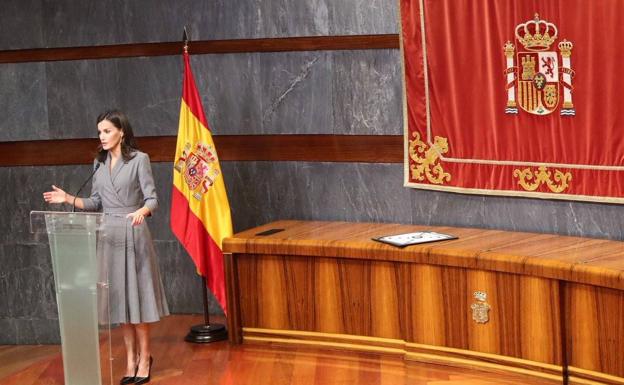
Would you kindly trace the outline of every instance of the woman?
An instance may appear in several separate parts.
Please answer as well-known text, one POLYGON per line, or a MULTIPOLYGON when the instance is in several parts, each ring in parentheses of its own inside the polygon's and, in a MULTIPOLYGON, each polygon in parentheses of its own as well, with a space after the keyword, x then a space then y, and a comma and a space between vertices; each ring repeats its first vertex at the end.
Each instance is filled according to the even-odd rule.
POLYGON ((125 114, 114 109, 103 113, 96 119, 100 143, 94 166, 100 165, 94 173, 91 196, 87 198, 73 197, 53 184, 52 190, 43 194, 47 203, 68 203, 87 211, 104 211, 104 238, 98 245, 108 270, 110 314, 110 324, 121 324, 127 355, 127 368, 120 384, 144 384, 149 382, 152 363, 150 344, 150 325, 169 313, 151 236, 145 220, 158 206, 157 196, 148 155, 139 151, 136 145, 132 128, 125 114))

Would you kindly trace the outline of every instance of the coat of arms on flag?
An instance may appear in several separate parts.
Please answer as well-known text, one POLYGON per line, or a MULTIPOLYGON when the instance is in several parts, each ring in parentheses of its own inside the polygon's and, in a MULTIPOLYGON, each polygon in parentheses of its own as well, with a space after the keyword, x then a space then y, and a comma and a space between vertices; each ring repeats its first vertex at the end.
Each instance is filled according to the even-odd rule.
POLYGON ((548 115, 557 109, 563 96, 561 115, 574 116, 575 110, 572 101, 572 79, 574 72, 570 66, 570 61, 573 44, 565 39, 558 44, 559 53, 550 49, 558 37, 558 28, 552 23, 542 20, 537 13, 534 19, 517 25, 515 29, 516 40, 524 47, 524 51, 520 51, 514 56, 515 46, 508 40, 503 47, 506 59, 507 93, 507 104, 505 112, 509 114, 518 114, 518 105, 522 110, 535 115, 548 115))
POLYGON ((220 173, 217 166, 218 162, 217 156, 213 146, 198 142, 195 147, 194 151, 191 151, 192 147, 190 143, 187 143, 181 155, 177 160, 174 167, 176 171, 183 172, 185 182, 193 192, 193 198, 200 200, 203 194, 208 191, 213 184, 220 173))

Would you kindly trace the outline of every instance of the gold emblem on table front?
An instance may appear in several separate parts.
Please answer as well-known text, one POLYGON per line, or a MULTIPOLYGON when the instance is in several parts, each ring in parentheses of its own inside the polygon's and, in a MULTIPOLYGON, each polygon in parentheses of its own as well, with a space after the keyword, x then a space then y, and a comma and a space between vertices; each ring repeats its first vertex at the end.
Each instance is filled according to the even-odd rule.
POLYGON ((476 301, 470 307, 472 311, 472 316, 473 320, 477 323, 484 324, 489 321, 489 313, 491 306, 487 302, 487 293, 482 291, 474 291, 473 296, 476 301))

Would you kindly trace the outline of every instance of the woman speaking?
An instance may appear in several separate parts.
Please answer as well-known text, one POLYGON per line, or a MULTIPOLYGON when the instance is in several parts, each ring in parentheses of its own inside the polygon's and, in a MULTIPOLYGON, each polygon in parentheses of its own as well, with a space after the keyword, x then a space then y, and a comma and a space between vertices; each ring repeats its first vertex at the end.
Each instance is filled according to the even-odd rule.
POLYGON ((44 193, 44 200, 49 203, 68 203, 86 211, 103 211, 105 236, 97 246, 108 270, 110 314, 110 324, 121 324, 127 355, 127 365, 125 375, 119 384, 144 384, 149 382, 152 363, 150 344, 150 325, 169 313, 150 232, 145 222, 145 217, 150 215, 159 206, 148 155, 138 150, 128 118, 121 111, 111 110, 103 113, 97 118, 97 127, 100 143, 97 156, 94 162, 94 172, 91 197, 87 198, 74 197, 53 185, 52 190, 44 193))

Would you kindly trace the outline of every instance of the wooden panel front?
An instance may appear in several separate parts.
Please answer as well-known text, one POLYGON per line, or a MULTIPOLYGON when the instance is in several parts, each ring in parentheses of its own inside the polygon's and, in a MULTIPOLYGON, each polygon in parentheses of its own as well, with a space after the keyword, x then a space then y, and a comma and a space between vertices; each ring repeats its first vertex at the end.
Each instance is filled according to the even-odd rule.
POLYGON ((569 384, 624 384, 624 256, 624 242, 489 230, 409 225, 331 222, 280 221, 240 233, 224 242, 225 250, 233 253, 236 280, 232 293, 239 289, 240 295, 231 299, 240 313, 230 324, 236 335, 260 343, 298 344, 397 354, 407 359, 520 373, 565 382, 569 372, 569 384), (371 241, 374 236, 429 230, 458 235, 458 240, 396 248, 371 241), (471 318, 474 291, 487 292, 490 310, 488 323, 477 323, 471 318), (255 235, 271 227, 285 230, 266 237, 255 235))
POLYGON ((566 288, 566 301, 567 305, 566 324, 568 331, 569 362, 571 374, 575 377, 593 380, 600 380, 606 383, 623 384, 622 378, 609 380, 600 375, 601 373, 614 376, 624 377, 624 295, 622 291, 587 285, 567 283, 566 288))
POLYGON ((559 289, 556 281, 541 278, 440 266, 407 263, 297 256, 253 255, 245 254, 237 257, 242 326, 251 328, 306 331, 364 336, 403 340, 410 343, 447 347, 519 358, 550 364, 562 365, 562 357, 560 349, 559 289), (476 323, 472 318, 473 291, 487 291, 490 307, 490 321, 484 324, 476 323))
POLYGON ((312 257, 259 255, 238 255, 237 259, 240 296, 240 309, 242 326, 255 328, 297 330, 391 338, 403 338, 400 332, 398 289, 397 285, 398 269, 392 263, 312 257))

